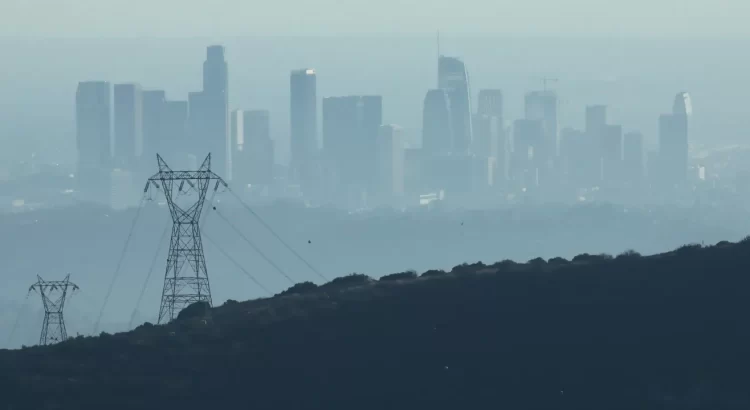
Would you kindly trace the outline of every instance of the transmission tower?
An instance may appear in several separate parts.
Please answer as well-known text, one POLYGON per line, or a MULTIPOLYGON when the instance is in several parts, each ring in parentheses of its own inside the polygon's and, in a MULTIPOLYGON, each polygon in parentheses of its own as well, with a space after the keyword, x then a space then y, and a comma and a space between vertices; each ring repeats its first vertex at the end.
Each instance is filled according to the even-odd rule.
POLYGON ((45 315, 39 345, 49 345, 67 340, 67 336, 63 313, 64 307, 69 289, 76 291, 80 288, 69 280, 68 274, 63 281, 45 281, 37 275, 38 281, 29 288, 29 292, 37 291, 41 296, 45 311, 45 315))
POLYGON ((212 181, 216 181, 214 190, 218 189, 220 185, 227 186, 223 179, 210 170, 211 157, 210 153, 197 171, 172 171, 161 157, 157 155, 159 172, 148 180, 144 193, 145 195, 151 185, 164 192, 173 222, 172 232, 167 262, 158 323, 164 323, 174 319, 179 312, 188 305, 202 301, 212 305, 212 301, 208 275, 203 250, 199 222, 207 192, 212 181), (183 199, 178 203, 179 197, 183 199))

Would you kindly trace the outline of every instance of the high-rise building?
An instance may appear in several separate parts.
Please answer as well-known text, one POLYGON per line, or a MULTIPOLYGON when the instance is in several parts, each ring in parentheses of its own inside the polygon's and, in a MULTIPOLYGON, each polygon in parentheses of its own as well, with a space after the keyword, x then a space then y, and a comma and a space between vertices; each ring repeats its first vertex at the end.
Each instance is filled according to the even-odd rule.
POLYGON ((511 176, 514 181, 521 184, 525 187, 534 186, 538 184, 538 176, 540 164, 544 160, 539 155, 540 147, 542 147, 545 141, 544 123, 540 120, 523 119, 514 121, 513 132, 513 146, 514 148, 511 163, 511 176))
POLYGON ((491 157, 496 158, 498 154, 498 146, 501 142, 503 130, 500 118, 492 115, 478 114, 473 114, 473 127, 474 137, 471 150, 474 155, 485 158, 491 157))
POLYGON ((207 57, 203 65, 203 91, 189 93, 189 125, 191 137, 191 153, 197 157, 202 158, 210 152, 212 156, 212 169, 226 179, 231 179, 231 156, 229 136, 228 87, 228 68, 225 58, 225 51, 223 46, 214 45, 207 48, 207 57))
POLYGON ((623 153, 623 158, 624 176, 625 180, 633 184, 638 184, 642 181, 644 174, 644 159, 643 136, 640 132, 634 131, 624 134, 623 153))
POLYGON ((539 146, 535 148, 535 155, 537 159, 539 173, 543 180, 550 176, 554 161, 557 155, 558 124, 557 113, 557 96, 555 92, 546 90, 548 91, 536 91, 525 94, 525 120, 541 121, 543 130, 543 138, 539 146))
POLYGON ((232 131, 235 154, 233 158, 234 178, 240 186, 254 185, 270 185, 273 181, 274 151, 273 141, 270 136, 270 116, 268 110, 237 110, 232 113, 232 131))
POLYGON ((80 199, 90 201, 109 204, 110 180, 110 172, 112 168, 111 138, 111 88, 109 82, 80 82, 78 86, 76 96, 76 120, 77 162, 76 180, 80 199))
POLYGON ((591 105, 586 107, 586 127, 585 132, 595 140, 598 141, 601 137, 601 133, 606 125, 607 123, 607 105, 591 105))
POLYGON ((483 89, 479 91, 478 100, 477 113, 481 115, 493 116, 501 119, 501 123, 504 117, 503 112, 503 95, 501 90, 497 89, 483 89))
POLYGON ((141 86, 137 84, 115 84, 114 89, 114 152, 117 165, 131 171, 135 170, 143 149, 143 99, 141 86))
POLYGON ((439 56, 438 63, 438 88, 446 91, 450 100, 450 106, 453 136, 452 152, 458 154, 464 154, 469 152, 473 135, 471 117, 471 93, 469 76, 464 64, 460 59, 453 57, 439 56))
POLYGON ((196 156, 193 153, 188 127, 189 113, 188 101, 165 101, 163 109, 162 125, 161 130, 161 142, 159 145, 159 154, 166 160, 168 164, 185 169, 193 169, 188 167, 187 161, 188 155, 196 156))
POLYGON ((622 173, 622 158, 623 144, 622 125, 607 125, 604 129, 601 141, 602 175, 602 180, 612 184, 620 181, 622 173))
POLYGON ((425 152, 429 154, 447 154, 452 151, 453 137, 453 131, 450 99, 447 92, 441 88, 427 91, 424 101, 423 116, 422 141, 422 147, 425 152))
POLYGON ((403 195, 404 191, 404 179, 405 155, 401 131, 401 127, 394 125, 384 125, 380 127, 377 141, 376 154, 376 174, 375 193, 381 197, 383 201, 387 203, 395 197, 403 195))
POLYGON ((292 71, 290 77, 290 146, 291 150, 290 167, 290 176, 291 180, 303 186, 303 193, 310 190, 311 178, 314 174, 314 162, 318 154, 316 71, 311 68, 292 71))
POLYGON ((378 96, 348 96, 323 98, 323 134, 324 152, 326 159, 331 165, 335 178, 334 185, 338 185, 337 189, 348 190, 350 198, 359 197, 362 192, 372 191, 375 178, 375 171, 377 138, 382 121, 382 98, 378 96))
POLYGON ((163 119, 166 99, 165 92, 161 90, 149 90, 142 93, 142 99, 143 103, 142 107, 142 131, 143 143, 142 168, 146 171, 154 171, 156 167, 156 154, 164 152, 169 147, 164 144, 163 131, 163 119))
POLYGON ((685 181, 687 176, 688 144, 688 116, 680 114, 665 114, 660 117, 659 122, 659 157, 661 164, 660 168, 662 172, 661 181, 669 186, 673 186, 681 183, 685 181))

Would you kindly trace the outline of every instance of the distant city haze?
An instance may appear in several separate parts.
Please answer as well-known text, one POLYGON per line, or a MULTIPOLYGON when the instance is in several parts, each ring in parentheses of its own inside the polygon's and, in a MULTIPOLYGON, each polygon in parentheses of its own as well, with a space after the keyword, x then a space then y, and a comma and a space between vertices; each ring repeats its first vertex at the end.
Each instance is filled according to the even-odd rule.
MULTIPOLYGON (((377 35, 369 36, 202 38, 174 39, 78 39, 11 37, 0 38, 3 55, 3 74, 0 78, 0 159, 15 160, 35 154, 41 162, 75 163, 75 92, 78 81, 105 80, 112 83, 137 82, 147 89, 165 89, 169 100, 185 100, 189 91, 200 89, 206 45, 224 44, 229 68, 229 109, 268 109, 277 162, 287 164, 289 155, 289 71, 305 67, 316 68, 319 98, 344 95, 383 95, 383 122, 399 124, 408 145, 420 145, 424 93, 437 85, 435 35, 377 35)), ((642 131, 646 148, 656 147, 659 113, 669 112, 676 91, 689 91, 695 104, 690 143, 717 146, 745 142, 750 120, 746 113, 750 84, 745 77, 750 70, 750 58, 739 50, 750 49, 750 40, 742 38, 647 39, 624 37, 569 37, 453 36, 443 31, 441 53, 461 57, 471 75, 473 99, 482 88, 503 89, 505 119, 522 118, 524 93, 542 88, 542 77, 560 78, 554 85, 560 98, 559 125, 583 128, 585 105, 607 104, 609 122, 623 125, 623 132, 642 131)))

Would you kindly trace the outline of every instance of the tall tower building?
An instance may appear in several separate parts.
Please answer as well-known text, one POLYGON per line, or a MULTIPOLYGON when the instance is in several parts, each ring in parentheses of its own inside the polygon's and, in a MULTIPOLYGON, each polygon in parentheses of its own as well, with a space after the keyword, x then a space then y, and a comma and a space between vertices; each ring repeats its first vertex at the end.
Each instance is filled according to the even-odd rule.
POLYGON ((432 155, 437 154, 448 154, 452 151, 453 135, 453 131, 450 99, 447 92, 441 88, 427 91, 424 101, 423 116, 422 139, 422 147, 425 152, 432 155))
POLYGON ((404 191, 404 176, 405 156, 403 142, 401 132, 401 127, 394 125, 383 125, 379 129, 376 152, 376 176, 375 193, 381 197, 383 202, 390 202, 390 200, 397 196, 403 195, 404 191))
POLYGON ((130 171, 134 171, 137 165, 143 150, 143 99, 141 86, 137 84, 115 84, 114 89, 114 143, 115 147, 114 152, 117 166, 122 167, 130 171))
POLYGON ((270 134, 270 113, 266 110, 237 110, 232 113, 232 134, 235 140, 233 144, 235 151, 233 162, 235 180, 242 186, 253 185, 269 185, 273 182, 274 146, 270 134))
POLYGON ((111 145, 110 139, 111 135, 111 88, 109 82, 80 82, 76 94, 76 125, 77 155, 77 168, 76 177, 79 196, 83 200, 109 204, 110 182, 110 172, 112 168, 111 145))
POLYGON ((291 150, 290 167, 290 177, 292 181, 302 185, 303 193, 310 190, 312 181, 314 165, 318 152, 316 74, 312 68, 292 71, 290 77, 290 146, 291 150))
POLYGON ((689 124, 692 113, 692 102, 690 96, 687 92, 680 92, 675 96, 671 115, 662 115, 659 120, 659 149, 660 169, 662 173, 662 182, 669 186, 677 185, 685 182, 687 177, 688 159, 688 144, 689 124))
POLYGON ((557 111, 557 96, 555 92, 551 91, 535 91, 526 94, 525 99, 525 119, 530 120, 534 120, 542 122, 544 136, 537 153, 540 163, 546 164, 553 160, 557 153, 558 126, 557 111))
POLYGON ((197 157, 202 158, 211 152, 213 169, 226 179, 231 179, 231 156, 229 136, 228 87, 228 68, 225 58, 225 51, 223 46, 214 45, 207 48, 207 57, 203 65, 203 91, 189 93, 189 123, 191 138, 191 153, 197 157))
POLYGON ((512 179, 526 187, 538 185, 538 176, 540 164, 542 160, 539 156, 539 149, 544 143, 545 135, 543 122, 539 120, 521 119, 523 120, 516 120, 513 127, 514 149, 511 162, 511 175, 512 179))
POLYGON ((483 89, 479 91, 478 100, 477 113, 481 115, 494 116, 502 120, 504 118, 503 113, 503 95, 501 90, 497 89, 483 89))
POLYGON ((599 140, 602 132, 607 123, 607 106, 603 105, 591 105, 586 107, 586 127, 585 132, 595 140, 599 140))
POLYGON ((602 180, 611 184, 619 182, 621 177, 622 164, 623 138, 621 125, 606 125, 601 141, 602 175, 602 180))
POLYGON ((149 176, 153 174, 156 155, 157 153, 166 154, 163 152, 168 146, 164 143, 163 136, 163 119, 166 100, 165 92, 161 90, 150 90, 142 92, 142 125, 143 153, 141 162, 144 169, 150 172, 149 176))
POLYGON ((452 152, 456 154, 464 154, 469 152, 473 135, 471 116, 471 93, 469 76, 464 64, 460 59, 453 57, 439 56, 438 63, 438 88, 446 91, 449 97, 453 135, 452 152))
POLYGON ((194 169, 187 166, 187 156, 193 153, 190 142, 188 125, 189 115, 188 101, 168 101, 164 102, 161 132, 161 142, 159 145, 159 153, 166 162, 182 169, 194 169))
POLYGON ((377 139, 382 121, 382 97, 378 96, 347 96, 323 98, 323 130, 324 154, 335 176, 335 190, 344 189, 348 191, 350 204, 353 196, 359 196, 361 192, 372 192, 375 180, 377 139))
POLYGON ((643 135, 639 132, 627 132, 624 137, 623 152, 623 157, 625 180, 633 184, 638 184, 642 181, 644 174, 644 162, 643 135))

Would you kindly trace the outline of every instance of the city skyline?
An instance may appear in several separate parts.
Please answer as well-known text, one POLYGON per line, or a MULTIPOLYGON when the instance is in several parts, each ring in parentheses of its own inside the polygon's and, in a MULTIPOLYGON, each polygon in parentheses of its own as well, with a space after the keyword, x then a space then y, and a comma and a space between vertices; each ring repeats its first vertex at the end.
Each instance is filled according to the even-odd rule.
POLYGON ((672 113, 659 116, 657 156, 644 152, 642 132, 607 123, 607 105, 586 105, 583 130, 561 126, 559 116, 560 96, 547 82, 557 83, 557 78, 542 78, 543 89, 527 92, 523 99, 523 117, 509 121, 503 111, 507 103, 501 89, 480 89, 474 104, 469 69, 460 57, 437 56, 437 88, 425 91, 422 118, 422 141, 416 148, 405 145, 402 128, 383 116, 385 101, 381 95, 322 96, 318 111, 317 72, 312 68, 290 70, 290 167, 281 173, 275 161, 276 144, 271 135, 271 113, 268 109, 239 110, 229 106, 229 72, 224 45, 209 45, 203 65, 201 91, 189 93, 187 102, 176 106, 180 113, 169 114, 165 92, 158 90, 145 90, 136 83, 115 84, 113 102, 109 101, 110 83, 79 83, 77 121, 81 197, 107 202, 106 191, 121 202, 113 206, 125 206, 134 181, 142 177, 149 165, 144 153, 153 155, 155 148, 189 170, 197 166, 197 159, 210 152, 214 157, 214 167, 230 181, 235 180, 246 194, 268 196, 289 195, 295 187, 298 198, 318 204, 330 203, 349 209, 367 208, 383 203, 397 206, 409 203, 411 198, 437 192, 457 203, 478 198, 497 198, 518 193, 553 200, 576 197, 577 191, 616 190, 624 187, 639 196, 657 188, 670 191, 695 179, 698 174, 688 178, 688 118, 692 116, 692 102, 688 92, 678 91, 673 100, 672 113), (93 168, 105 174, 118 170, 110 179, 111 189, 103 189, 107 182, 86 181, 93 168), (95 159, 93 154, 104 141, 114 143, 107 158, 95 159), (110 104, 113 104, 113 135, 107 127, 110 104))

